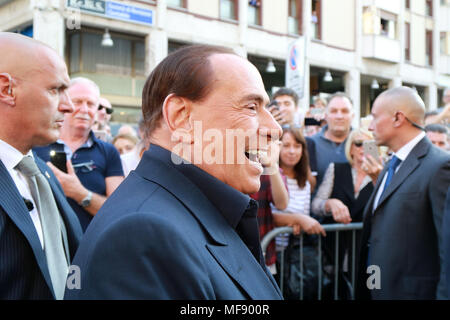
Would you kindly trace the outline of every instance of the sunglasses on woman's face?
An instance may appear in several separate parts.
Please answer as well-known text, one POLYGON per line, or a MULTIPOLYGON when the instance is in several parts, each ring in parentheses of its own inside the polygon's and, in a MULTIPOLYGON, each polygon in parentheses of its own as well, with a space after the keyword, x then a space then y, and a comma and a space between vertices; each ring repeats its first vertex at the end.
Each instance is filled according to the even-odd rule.
POLYGON ((357 140, 353 141, 353 144, 357 147, 361 147, 363 145, 363 141, 361 140, 357 140))
POLYGON ((108 108, 101 105, 99 105, 98 110, 102 110, 104 107, 107 114, 111 114, 113 113, 113 109, 112 108, 108 108))

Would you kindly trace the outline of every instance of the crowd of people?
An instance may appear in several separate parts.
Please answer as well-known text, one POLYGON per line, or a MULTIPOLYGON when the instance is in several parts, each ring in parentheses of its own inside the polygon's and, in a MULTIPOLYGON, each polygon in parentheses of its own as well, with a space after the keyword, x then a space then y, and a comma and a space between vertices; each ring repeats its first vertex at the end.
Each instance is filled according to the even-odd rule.
MULTIPOLYGON (((357 274, 356 299, 450 299, 450 169, 448 121, 450 117, 450 88, 444 92, 444 106, 435 113, 425 113, 425 104, 415 90, 405 87, 392 88, 382 93, 374 100, 369 127, 352 128, 356 105, 345 93, 337 92, 325 99, 316 96, 309 110, 302 114, 296 92, 282 87, 269 99, 258 71, 253 65, 227 48, 204 45, 183 47, 166 57, 150 74, 143 89, 142 114, 137 131, 126 124, 112 138, 110 124, 113 107, 101 94, 99 86, 87 78, 69 78, 65 62, 54 50, 39 42, 17 34, 1 32, 0 40, 0 113, 0 299, 296 299, 299 295, 299 278, 304 280, 304 298, 313 300, 317 295, 317 274, 305 272, 317 269, 317 251, 323 249, 330 265, 337 263, 342 271, 341 283, 352 270, 357 274), (348 224, 352 222, 363 222, 356 253, 345 235, 341 238, 338 262, 327 252, 335 249, 335 238, 327 236, 323 225, 333 223, 348 224), (263 253, 259 241, 272 230, 282 226, 292 226, 293 234, 279 234, 263 253), (67 288, 66 282, 71 264, 79 267, 81 287, 67 288), (380 285, 370 286, 369 266, 377 266, 381 270, 380 285), (350 254, 358 255, 356 270, 348 263, 350 254), (304 234, 302 260, 299 252, 299 234, 304 234), (287 270, 281 280, 280 265, 282 258, 287 270), (322 248, 317 247, 318 237, 323 237, 322 248), (279 289, 279 282, 286 283, 284 292, 279 289)), ((350 296, 340 291, 340 298, 346 299, 350 296)))

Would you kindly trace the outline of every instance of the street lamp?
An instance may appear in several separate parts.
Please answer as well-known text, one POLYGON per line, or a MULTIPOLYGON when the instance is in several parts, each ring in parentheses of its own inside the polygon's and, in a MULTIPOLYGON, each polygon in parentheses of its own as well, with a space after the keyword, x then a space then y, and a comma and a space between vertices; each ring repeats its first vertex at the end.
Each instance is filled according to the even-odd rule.
POLYGON ((327 69, 323 78, 323 81, 326 82, 332 82, 333 80, 332 76, 329 70, 327 69))
POLYGON ((272 59, 270 57, 266 68, 266 72, 270 73, 274 73, 276 72, 276 68, 274 64, 272 59))
POLYGON ((112 40, 110 35, 108 29, 105 29, 105 33, 103 34, 103 38, 101 44, 102 46, 107 47, 112 47, 114 45, 113 40, 112 40))

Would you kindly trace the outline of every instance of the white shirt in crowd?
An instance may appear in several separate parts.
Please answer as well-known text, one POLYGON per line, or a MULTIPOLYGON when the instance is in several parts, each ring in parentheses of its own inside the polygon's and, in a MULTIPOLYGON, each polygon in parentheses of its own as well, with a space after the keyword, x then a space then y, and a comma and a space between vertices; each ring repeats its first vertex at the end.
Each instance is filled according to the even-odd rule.
MULTIPOLYGON (((289 193, 289 202, 287 208, 283 211, 279 211, 272 205, 272 212, 289 213, 299 213, 304 214, 310 216, 311 185, 307 180, 303 188, 299 187, 296 179, 288 178, 287 176, 287 182, 289 193)), ((281 234, 276 237, 276 244, 278 250, 284 248, 288 245, 289 239, 289 234, 281 234)))

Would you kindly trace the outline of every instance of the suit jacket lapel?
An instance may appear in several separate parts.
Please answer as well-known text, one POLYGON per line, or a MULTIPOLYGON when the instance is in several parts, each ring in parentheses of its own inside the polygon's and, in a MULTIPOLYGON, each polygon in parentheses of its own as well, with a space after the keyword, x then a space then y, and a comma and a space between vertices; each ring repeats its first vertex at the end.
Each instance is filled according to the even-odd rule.
POLYGON ((401 165, 399 169, 394 175, 389 185, 383 193, 379 200, 377 208, 374 210, 377 210, 386 200, 420 164, 419 158, 425 155, 428 151, 429 146, 426 139, 422 139, 411 151, 407 157, 401 165))
POLYGON ((0 188, 2 191, 3 195, 0 199, 0 205, 13 222, 26 238, 35 256, 38 265, 50 290, 53 292, 53 289, 48 269, 45 255, 40 242, 39 238, 28 210, 15 184, 3 163, 0 160, 0 188))

